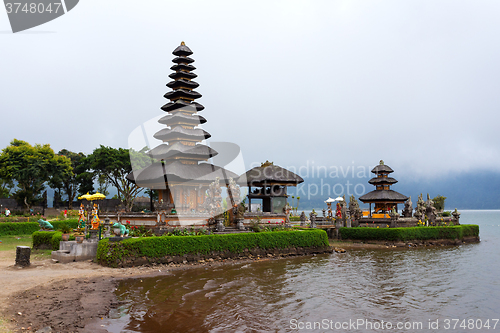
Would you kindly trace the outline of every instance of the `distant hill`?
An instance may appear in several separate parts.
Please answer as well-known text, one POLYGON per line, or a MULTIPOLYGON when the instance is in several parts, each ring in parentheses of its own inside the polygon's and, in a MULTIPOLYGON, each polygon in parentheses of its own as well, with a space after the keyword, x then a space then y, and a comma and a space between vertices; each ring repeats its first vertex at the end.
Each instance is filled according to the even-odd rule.
MULTIPOLYGON (((462 209, 500 209, 500 172, 482 172, 471 172, 456 174, 451 174, 445 177, 429 180, 408 180, 399 175, 395 175, 399 182, 391 187, 396 191, 411 197, 415 208, 418 195, 422 193, 425 199, 428 192, 432 198, 438 195, 446 196, 445 210, 462 209)), ((370 178, 339 178, 333 179, 309 178, 304 178, 305 182, 296 189, 289 188, 290 200, 292 195, 301 197, 298 209, 327 208, 324 202, 329 196, 333 198, 345 194, 348 199, 347 188, 350 188, 349 194, 354 194, 357 199, 363 194, 374 190, 374 186, 367 183, 370 178), (360 193, 364 187, 364 193, 360 193)), ((360 206, 365 207, 361 202, 360 206)))

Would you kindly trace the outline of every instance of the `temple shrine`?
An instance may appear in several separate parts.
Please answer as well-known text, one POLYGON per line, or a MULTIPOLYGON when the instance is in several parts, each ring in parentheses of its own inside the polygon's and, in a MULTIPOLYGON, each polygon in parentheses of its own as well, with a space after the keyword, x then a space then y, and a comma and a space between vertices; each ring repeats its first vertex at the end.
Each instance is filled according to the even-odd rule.
POLYGON ((370 184, 374 185, 376 189, 358 198, 364 203, 369 203, 370 208, 369 213, 369 217, 390 217, 386 214, 394 209, 397 211, 397 205, 404 202, 409 198, 395 191, 390 189, 390 186, 398 182, 395 178, 387 176, 394 171, 389 166, 385 165, 382 159, 379 164, 370 171, 377 176, 369 180, 370 184), (375 205, 372 215, 371 203, 375 205))
POLYGON ((287 203, 287 186, 296 186, 304 181, 301 177, 292 172, 274 164, 271 162, 267 161, 259 167, 252 168, 239 178, 239 184, 248 186, 248 205, 250 213, 251 207, 252 199, 262 199, 262 212, 273 213, 278 214, 283 213, 285 207, 287 203))
POLYGON ((205 161, 218 154, 215 150, 199 142, 212 137, 209 133, 201 129, 198 125, 205 123, 206 119, 196 113, 203 110, 204 106, 196 102, 202 95, 194 90, 200 85, 193 80, 198 76, 193 72, 196 68, 191 64, 195 61, 190 57, 193 53, 183 41, 172 53, 176 57, 172 60, 174 64, 171 68, 174 72, 168 76, 173 80, 166 85, 173 90, 168 92, 163 96, 170 101, 160 108, 168 114, 158 120, 166 127, 154 134, 155 138, 164 142, 146 153, 156 162, 145 168, 132 173, 127 177, 139 186, 151 189, 158 190, 160 207, 174 209, 179 212, 190 212, 199 211, 204 203, 208 186, 218 178, 224 184, 229 182, 229 178, 237 179, 238 175, 205 161))

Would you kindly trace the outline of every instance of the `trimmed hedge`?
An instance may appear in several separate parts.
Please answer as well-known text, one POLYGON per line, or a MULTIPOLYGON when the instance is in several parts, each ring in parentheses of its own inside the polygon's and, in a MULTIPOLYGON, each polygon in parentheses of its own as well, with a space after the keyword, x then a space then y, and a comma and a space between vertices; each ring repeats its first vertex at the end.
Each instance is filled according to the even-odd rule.
MULTIPOLYGON (((38 222, 6 222, 4 223, 0 223, 0 236, 11 235, 27 235, 39 230, 40 228, 38 222)), ((50 221, 56 231, 62 224, 66 224, 72 228, 77 228, 78 224, 78 220, 74 219, 70 219, 63 221, 50 221)))
POLYGON ((441 239, 461 239, 472 236, 476 237, 479 236, 479 225, 459 225, 457 226, 418 227, 398 228, 372 228, 370 227, 340 228, 340 233, 341 239, 362 240, 395 241, 422 240, 441 239))
POLYGON ((327 234, 324 230, 315 229, 304 231, 284 231, 249 233, 190 236, 171 236, 132 238, 117 242, 110 243, 108 239, 104 239, 99 242, 97 252, 97 262, 112 266, 116 266, 117 261, 121 260, 125 257, 146 257, 159 258, 167 256, 172 256, 188 254, 209 254, 212 252, 218 252, 227 251, 235 253, 241 253, 248 249, 260 248, 261 249, 270 249, 300 247, 324 247, 329 246, 327 234))
MULTIPOLYGON (((58 231, 37 231, 32 234, 32 247, 35 249, 41 246, 46 245, 50 247, 55 251, 59 250, 60 241, 62 240, 62 232, 58 231)), ((69 240, 75 240, 75 237, 71 234, 69 240)))

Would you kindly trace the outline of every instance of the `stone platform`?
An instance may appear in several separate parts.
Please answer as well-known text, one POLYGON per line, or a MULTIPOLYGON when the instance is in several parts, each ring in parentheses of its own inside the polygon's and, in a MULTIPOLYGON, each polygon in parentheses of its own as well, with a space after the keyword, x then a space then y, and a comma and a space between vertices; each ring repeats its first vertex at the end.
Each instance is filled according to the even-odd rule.
POLYGON ((78 243, 75 241, 60 241, 60 249, 57 251, 52 251, 51 258, 61 263, 65 263, 77 261, 91 260, 96 257, 98 243, 93 241, 85 241, 82 243, 78 243))

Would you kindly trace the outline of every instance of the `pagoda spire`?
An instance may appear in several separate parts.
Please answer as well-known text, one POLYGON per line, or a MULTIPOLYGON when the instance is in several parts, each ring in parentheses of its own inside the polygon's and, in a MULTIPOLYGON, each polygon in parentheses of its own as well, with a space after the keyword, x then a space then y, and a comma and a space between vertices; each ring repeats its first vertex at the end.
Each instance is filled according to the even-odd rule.
POLYGON ((193 72, 196 68, 191 64, 195 61, 190 56, 194 53, 182 42, 172 53, 176 56, 172 61, 174 64, 170 69, 175 72, 168 76, 173 79, 166 86, 172 89, 163 96, 170 101, 160 108, 169 114, 159 119, 159 123, 168 126, 154 134, 155 138, 163 141, 163 144, 149 151, 149 154, 156 159, 161 159, 168 163, 177 160, 184 164, 196 164, 200 161, 204 161, 216 155, 216 151, 205 145, 199 144, 202 140, 208 139, 212 136, 207 132, 198 127, 198 125, 205 123, 207 119, 195 113, 204 109, 204 106, 194 101, 203 95, 194 90, 200 86, 197 82, 192 80, 198 76, 193 72))

